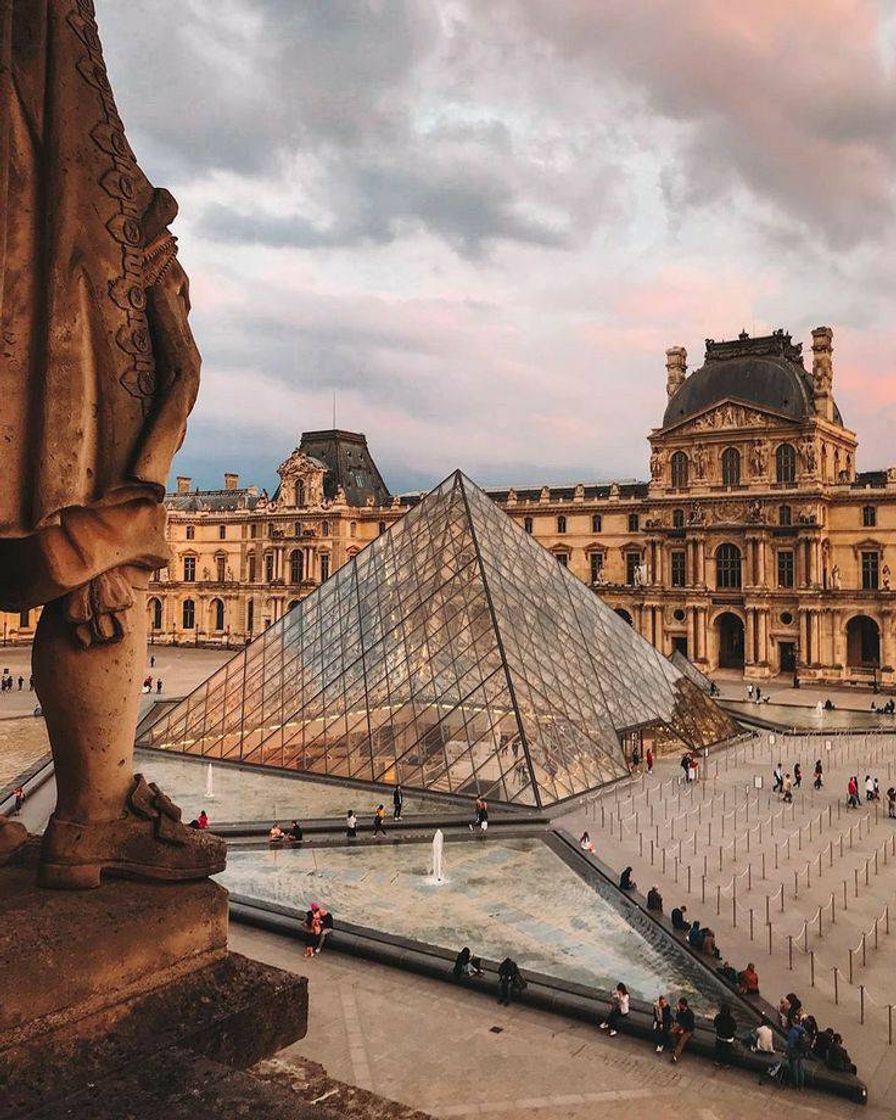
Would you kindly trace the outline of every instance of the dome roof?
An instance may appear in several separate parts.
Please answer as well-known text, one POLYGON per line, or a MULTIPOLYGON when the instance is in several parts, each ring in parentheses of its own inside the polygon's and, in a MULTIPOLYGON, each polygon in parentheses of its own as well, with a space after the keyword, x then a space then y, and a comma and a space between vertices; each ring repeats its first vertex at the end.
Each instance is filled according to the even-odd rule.
MULTIPOLYGON (((790 335, 779 330, 768 336, 751 338, 744 332, 735 340, 718 342, 707 339, 704 365, 688 377, 670 399, 664 415, 663 428, 673 426, 727 399, 734 399, 800 422, 814 414, 814 392, 811 378, 802 361, 802 344, 793 344, 790 335)), ((843 424, 839 410, 834 403, 835 423, 843 424)))

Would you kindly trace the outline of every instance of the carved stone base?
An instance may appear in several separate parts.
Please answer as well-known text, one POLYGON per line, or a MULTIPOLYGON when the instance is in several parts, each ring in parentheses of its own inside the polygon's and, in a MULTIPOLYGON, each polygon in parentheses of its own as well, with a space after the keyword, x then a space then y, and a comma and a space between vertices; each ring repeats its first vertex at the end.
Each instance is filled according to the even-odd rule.
POLYGON ((127 1102, 127 1079, 156 1079, 160 1092, 177 1095, 179 1070, 215 1065, 221 1078, 231 1069, 243 1069, 304 1036, 307 1026, 307 980, 226 952, 227 892, 209 880, 180 886, 112 881, 91 892, 51 892, 34 887, 34 868, 0 868, 0 1120, 16 1117, 122 1117, 134 1114, 127 1102))

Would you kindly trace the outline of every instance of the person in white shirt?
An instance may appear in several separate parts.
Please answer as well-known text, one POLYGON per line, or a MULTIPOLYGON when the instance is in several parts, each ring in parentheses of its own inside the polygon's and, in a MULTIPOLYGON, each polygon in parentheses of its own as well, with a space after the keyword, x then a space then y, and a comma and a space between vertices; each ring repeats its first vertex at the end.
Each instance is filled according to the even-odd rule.
POLYGON ((616 1036, 618 1025, 621 1019, 629 1014, 630 997, 626 987, 623 983, 618 983, 612 997, 612 1007, 605 1021, 600 1024, 601 1029, 608 1029, 610 1036, 616 1036))

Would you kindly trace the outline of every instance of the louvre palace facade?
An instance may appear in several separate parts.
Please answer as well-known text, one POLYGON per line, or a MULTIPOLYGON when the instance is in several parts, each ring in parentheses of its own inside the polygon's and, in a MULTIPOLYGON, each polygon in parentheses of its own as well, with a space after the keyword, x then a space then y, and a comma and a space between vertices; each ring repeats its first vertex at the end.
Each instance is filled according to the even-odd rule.
MULTIPOLYGON (((491 498, 663 653, 680 650, 706 672, 729 667, 758 680, 795 671, 802 680, 896 684, 896 638, 889 558, 896 560, 896 469, 856 472, 856 435, 845 424, 833 396, 833 347, 830 327, 812 331, 811 360, 786 332, 707 343, 703 363, 690 374, 684 347, 666 351, 667 406, 659 426, 650 431, 649 481, 488 489, 491 498)), ((149 588, 148 625, 152 641, 240 646, 262 632, 421 499, 421 494, 391 495, 361 434, 334 430, 304 433, 299 446, 278 468, 280 483, 271 495, 229 473, 221 490, 198 490, 184 477, 167 499, 173 560, 149 588)), ((38 613, 3 617, 4 641, 29 640, 38 613)))

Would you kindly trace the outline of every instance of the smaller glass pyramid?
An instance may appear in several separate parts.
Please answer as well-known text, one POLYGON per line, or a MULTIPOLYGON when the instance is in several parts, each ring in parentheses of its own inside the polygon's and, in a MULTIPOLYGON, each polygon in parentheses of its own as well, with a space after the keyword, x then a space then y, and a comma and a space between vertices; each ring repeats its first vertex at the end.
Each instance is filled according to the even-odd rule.
POLYGON ((551 556, 462 473, 456 471, 411 511, 145 732, 138 745, 375 783, 401 782, 406 787, 530 806, 547 806, 593 789, 628 773, 622 741, 651 728, 658 744, 674 738, 680 746, 701 747, 736 734, 732 720, 675 667, 551 556))

